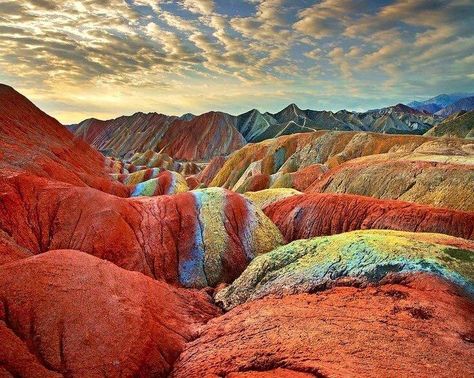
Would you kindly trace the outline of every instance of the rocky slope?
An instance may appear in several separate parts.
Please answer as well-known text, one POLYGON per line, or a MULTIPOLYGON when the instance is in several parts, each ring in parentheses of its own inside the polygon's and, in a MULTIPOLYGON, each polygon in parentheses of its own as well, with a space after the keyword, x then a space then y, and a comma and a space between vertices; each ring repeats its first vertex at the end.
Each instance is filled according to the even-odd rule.
POLYGON ((45 377, 80 376, 85 377, 114 376, 166 376, 187 342, 194 338, 199 327, 220 313, 206 295, 193 291, 175 288, 137 273, 126 271, 110 263, 78 251, 63 250, 50 252, 0 267, 0 375, 5 376, 45 377))
POLYGON ((328 111, 301 110, 294 103, 277 113, 261 113, 255 109, 237 116, 233 116, 222 112, 209 112, 199 116, 183 117, 168 116, 156 113, 139 113, 105 121, 94 119, 87 119, 78 124, 68 126, 75 134, 106 154, 124 157, 131 153, 149 150, 168 154, 175 159, 188 160, 210 160, 213 156, 228 155, 241 147, 247 142, 253 143, 280 136, 317 130, 373 131, 387 133, 422 134, 435 125, 440 122, 440 118, 413 109, 401 104, 392 107, 360 113, 345 111, 334 112, 328 111))
POLYGON ((234 119, 225 113, 211 112, 191 118, 181 118, 154 113, 137 113, 131 116, 125 116, 105 121, 90 119, 69 127, 76 135, 97 148, 115 156, 124 156, 131 153, 142 152, 149 150, 165 153, 176 159, 189 160, 207 160, 215 156, 228 154, 245 145, 245 140, 234 126, 234 119))
POLYGON ((390 199, 397 199, 462 210, 472 210, 474 205, 469 190, 473 175, 474 152, 471 141, 459 139, 443 139, 415 136, 393 135, 359 132, 319 132, 290 135, 246 146, 230 156, 211 182, 209 186, 222 186, 239 192, 252 191, 275 187, 288 187, 306 191, 350 193, 390 199))
POLYGON ((0 169, 2 177, 8 177, 26 172, 30 175, 34 175, 79 186, 86 186, 123 196, 129 195, 127 189, 109 178, 104 157, 80 139, 75 138, 57 121, 40 110, 25 97, 6 85, 0 85, 0 169))
POLYGON ((283 242, 278 230, 259 209, 240 195, 220 189, 211 189, 151 198, 142 197, 126 199, 88 188, 78 187, 31 177, 19 176, 13 179, 0 178, 3 205, 0 209, 0 228, 8 233, 17 245, 35 254, 54 249, 76 249, 113 262, 123 268, 140 272, 151 277, 190 287, 214 286, 221 282, 230 282, 237 277, 255 255, 269 251, 283 242))
POLYGON ((324 193, 343 193, 360 195, 384 199, 395 199, 439 207, 468 211, 474 211, 474 199, 472 195, 472 184, 474 180, 474 169, 472 165, 417 161, 388 161, 364 163, 351 161, 343 164, 333 169, 314 182, 306 191, 324 193))
POLYGON ((298 378, 321 377, 379 377, 383 375, 433 377, 473 376, 474 370, 471 362, 474 357, 473 339, 471 315, 474 310, 473 301, 459 295, 455 287, 436 277, 419 275, 380 285, 357 288, 340 286, 320 293, 292 295, 281 297, 268 297, 239 306, 224 315, 209 322, 204 328, 199 338, 189 343, 174 367, 172 377, 208 376, 213 377, 285 377, 298 378))
MULTIPOLYGON (((473 212, 453 210, 472 206, 469 191, 474 163, 474 150, 470 140, 370 133, 362 131, 318 131, 290 135, 247 145, 227 157, 225 150, 233 150, 232 135, 256 138, 263 135, 249 123, 235 124, 223 114, 208 115, 210 121, 189 114, 166 122, 162 116, 138 114, 134 128, 145 119, 148 128, 156 130, 156 145, 150 145, 146 130, 133 136, 115 136, 112 125, 83 125, 84 136, 105 144, 107 154, 130 143, 138 151, 106 159, 14 90, 0 86, 0 377, 106 376, 245 377, 372 376, 471 376, 474 353, 471 315, 474 308, 473 212), (294 188, 307 191, 363 191, 366 197, 331 193, 302 193, 294 188), (180 161, 175 157, 214 156, 210 162, 180 161), (287 239, 339 233, 335 235, 295 241, 286 245, 281 230, 287 239), (200 137, 188 138, 188 126, 194 122, 200 137), (411 203, 367 197, 404 198, 409 195, 411 203), (196 186, 213 185, 224 186, 188 191, 196 186), (241 194, 229 190, 267 189, 241 194), (422 201, 446 208, 414 204, 422 201), (403 232, 384 228, 417 231, 403 232)), ((292 106, 276 114, 248 114, 260 123, 267 121, 292 128, 321 116, 292 106)), ((399 110, 376 110, 390 118, 399 110)), ((398 107, 411 117, 420 115, 415 111, 398 107)), ((343 115, 357 123, 357 115, 343 115)))
POLYGON ((436 112, 436 116, 437 115, 445 117, 461 111, 469 111, 474 110, 474 96, 470 96, 472 97, 468 97, 460 99, 452 104, 436 112))
POLYGON ((467 112, 461 112, 455 113, 444 120, 444 121, 430 129, 425 135, 430 136, 443 137, 441 136, 450 137, 456 137, 463 138, 474 139, 474 111, 469 111, 467 112))
POLYGON ((464 93, 454 93, 452 94, 441 94, 435 97, 422 101, 414 101, 407 104, 411 108, 430 113, 435 113, 453 104, 457 101, 467 97, 470 97, 474 94, 464 93))
POLYGON ((474 212, 468 212, 443 209, 401 201, 382 200, 361 196, 342 194, 304 194, 275 201, 264 208, 264 212, 278 227, 287 241, 312 238, 316 236, 336 234, 361 229, 387 229, 409 231, 442 233, 468 239, 474 239, 474 212))
POLYGON ((438 234, 411 233, 395 231, 370 230, 358 231, 331 236, 295 241, 256 258, 240 276, 230 285, 217 293, 216 299, 227 310, 245 302, 262 298, 274 294, 283 295, 299 293, 310 293, 330 287, 339 280, 353 281, 361 284, 369 282, 380 282, 389 276, 411 273, 428 273, 440 277, 457 285, 471 295, 474 294, 474 242, 438 234))

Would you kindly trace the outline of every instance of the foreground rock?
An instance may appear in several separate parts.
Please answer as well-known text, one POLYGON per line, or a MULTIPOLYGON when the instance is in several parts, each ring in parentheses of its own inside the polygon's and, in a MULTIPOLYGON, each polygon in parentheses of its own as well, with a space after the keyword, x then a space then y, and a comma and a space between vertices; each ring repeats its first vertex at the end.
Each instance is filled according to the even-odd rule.
POLYGON ((112 376, 150 376, 165 377, 187 342, 195 337, 198 328, 220 312, 210 302, 206 296, 195 291, 173 288, 165 283, 152 280, 140 274, 123 270, 110 263, 77 251, 53 251, 0 267, 0 371, 10 376, 48 377, 61 376, 95 377, 112 376))
MULTIPOLYGON (((443 209, 401 201, 383 200, 360 196, 344 194, 306 194, 296 197, 284 198, 265 207, 264 212, 278 227, 287 241, 306 239, 317 236, 337 234, 362 229, 387 229, 407 231, 442 233, 467 239, 474 239, 474 212, 467 212, 447 209, 443 209)), ((257 196, 258 192, 253 196, 257 196)))
POLYGON ((459 295, 456 288, 446 282, 432 276, 417 275, 408 277, 401 281, 366 288, 338 287, 320 293, 293 295, 280 298, 267 298, 242 305, 208 323, 199 338, 189 344, 181 355, 174 368, 172 377, 325 377, 379 377, 383 376, 410 377, 466 377, 474 375, 474 352, 472 318, 474 303, 467 298, 459 295))
POLYGON ((379 282, 389 275, 409 272, 434 274, 459 286, 471 295, 474 295, 474 242, 439 234, 424 234, 389 231, 369 230, 371 231, 358 231, 331 236, 297 241, 276 249, 253 260, 246 270, 229 286, 217 293, 216 300, 221 303, 226 310, 250 300, 254 300, 273 294, 292 294, 320 290, 335 284, 337 280, 346 279, 360 283, 379 282))

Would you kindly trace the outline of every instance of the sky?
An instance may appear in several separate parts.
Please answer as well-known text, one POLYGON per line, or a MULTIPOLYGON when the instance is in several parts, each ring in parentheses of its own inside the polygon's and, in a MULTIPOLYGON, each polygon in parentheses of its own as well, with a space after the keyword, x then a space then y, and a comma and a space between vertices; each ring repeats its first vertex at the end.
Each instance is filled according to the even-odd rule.
POLYGON ((24 0, 20 1, 0 0, 0 82, 11 85, 65 125, 91 117, 106 119, 139 111, 179 115, 188 112, 198 114, 215 109, 237 115, 252 108, 275 112, 294 102, 303 109, 330 110, 346 109, 359 111, 431 97, 440 93, 473 92, 474 85, 474 1, 470 0, 227 0, 24 0))

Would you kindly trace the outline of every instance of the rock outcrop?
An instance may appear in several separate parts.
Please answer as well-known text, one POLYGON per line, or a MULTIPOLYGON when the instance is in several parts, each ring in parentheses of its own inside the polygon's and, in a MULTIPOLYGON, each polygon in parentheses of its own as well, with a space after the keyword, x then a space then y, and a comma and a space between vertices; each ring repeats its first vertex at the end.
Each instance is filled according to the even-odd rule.
POLYGON ((454 286, 433 276, 417 275, 400 280, 363 288, 340 286, 320 293, 285 296, 281 298, 270 297, 248 303, 235 308, 221 317, 211 320, 204 328, 199 338, 189 343, 174 367, 171 377, 296 377, 374 377, 386 376, 409 377, 465 377, 474 375, 473 361, 474 356, 472 318, 474 307, 473 301, 459 294, 454 286))
POLYGON ((158 174, 157 177, 139 183, 131 188, 131 197, 144 196, 148 196, 169 195, 186 192, 189 188, 185 178, 177 172, 167 171, 163 171, 158 174))
POLYGON ((210 112, 190 118, 183 118, 154 113, 137 113, 131 116, 125 116, 105 121, 90 119, 84 121, 77 125, 72 125, 70 128, 76 135, 100 150, 113 150, 116 155, 122 157, 130 153, 147 151, 156 152, 170 156, 174 159, 191 160, 208 160, 215 156, 226 155, 242 147, 247 142, 234 126, 233 118, 225 113, 215 112, 210 112))
POLYGON ((345 280, 354 284, 378 283, 391 275, 411 273, 428 273, 438 276, 459 286, 470 296, 474 296, 474 242, 439 234, 422 234, 383 230, 369 230, 296 241, 276 249, 253 260, 246 270, 230 285, 217 293, 216 300, 221 303, 226 310, 243 303, 270 295, 294 294, 322 290, 333 285, 339 280, 345 280))
POLYGON ((474 139, 474 110, 467 112, 459 112, 452 115, 439 124, 430 129, 425 135, 427 136, 446 137, 454 137, 474 139))
POLYGON ((287 241, 311 238, 316 236, 331 235, 357 230, 370 229, 388 229, 405 231, 442 233, 467 239, 474 239, 474 212, 468 212, 439 208, 400 201, 376 199, 357 195, 337 194, 328 193, 322 194, 317 193, 285 198, 270 204, 264 208, 264 212, 278 227, 287 241))
POLYGON ((282 243, 282 237, 276 226, 254 205, 240 195, 218 188, 177 194, 173 196, 145 197, 125 199, 86 187, 78 187, 28 176, 18 176, 10 179, 0 178, 0 186, 2 193, 2 205, 0 209, 0 228, 9 234, 18 245, 35 254, 54 249, 76 249, 113 262, 122 268, 138 271, 155 278, 190 287, 214 286, 221 282, 232 282, 256 255, 269 251, 282 243))
POLYGON ((141 274, 124 270, 110 263, 78 251, 61 250, 48 252, 0 267, 0 374, 8 376, 49 377, 71 376, 86 377, 117 376, 147 376, 166 377, 172 366, 187 342, 195 338, 199 327, 220 313, 205 294, 190 290, 174 288, 163 282, 155 281, 141 274))
POLYGON ((87 186, 121 196, 128 196, 127 188, 109 178, 104 157, 81 140, 76 138, 53 118, 44 113, 27 99, 12 88, 5 85, 0 85, 0 169, 2 177, 12 176, 24 173, 83 187, 87 186))
POLYGON ((243 194, 260 208, 263 209, 269 205, 276 202, 289 197, 302 194, 302 193, 294 189, 288 188, 280 188, 276 189, 267 189, 255 192, 247 192, 243 194))
POLYGON ((447 140, 419 136, 397 135, 390 135, 360 132, 332 132, 318 131, 316 132, 285 136, 255 144, 250 144, 237 151, 230 156, 211 182, 209 186, 220 186, 231 189, 239 187, 248 177, 258 174, 272 175, 278 173, 288 173, 297 172, 315 164, 325 165, 329 170, 354 159, 372 155, 379 155, 388 153, 409 154, 419 150, 418 155, 443 157, 447 154, 453 155, 454 151, 460 156, 473 155, 473 150, 466 147, 473 143, 463 139, 447 140))
POLYGON ((354 194, 384 199, 394 199, 439 207, 468 211, 474 211, 474 196, 472 196, 472 184, 474 180, 474 166, 470 165, 433 162, 413 161, 388 161, 362 163, 348 162, 332 169, 311 185, 305 192, 332 193, 341 193, 354 194))

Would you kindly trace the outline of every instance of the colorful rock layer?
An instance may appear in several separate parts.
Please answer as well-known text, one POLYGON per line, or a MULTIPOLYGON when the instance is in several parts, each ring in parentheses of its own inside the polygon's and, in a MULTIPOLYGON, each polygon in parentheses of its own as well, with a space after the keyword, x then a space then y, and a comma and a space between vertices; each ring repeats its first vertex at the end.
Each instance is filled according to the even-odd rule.
POLYGON ((408 161, 383 161, 378 163, 359 164, 351 162, 346 163, 331 170, 308 188, 306 192, 323 192, 355 194, 386 199, 395 199, 440 207, 469 211, 474 211, 473 185, 474 181, 474 165, 449 164, 434 162, 408 161))
POLYGON ((139 183, 132 188, 130 197, 145 196, 170 195, 185 192, 189 190, 186 180, 179 173, 170 171, 163 171, 155 178, 139 183))
POLYGON ((113 262, 126 269, 139 271, 149 276, 190 287, 214 286, 221 282, 230 282, 242 272, 254 256, 271 250, 283 242, 282 236, 275 225, 254 205, 240 195, 217 188, 178 194, 173 196, 145 197, 124 199, 85 187, 76 187, 28 177, 19 176, 8 180, 0 180, 3 205, 0 209, 0 228, 9 234, 15 243, 34 254, 54 249, 74 249, 86 252, 113 262))
POLYGON ((220 313, 204 294, 195 291, 175 288, 163 282, 155 281, 143 275, 121 269, 113 264, 78 251, 62 250, 48 252, 0 267, 0 376, 45 377, 79 376, 86 377, 113 376, 166 376, 187 342, 193 339, 199 327, 220 313))
POLYGON ((289 197, 302 194, 302 193, 294 189, 288 188, 281 188, 277 189, 268 189, 255 192, 247 192, 243 194, 260 208, 263 209, 267 206, 273 203, 289 197))
MULTIPOLYGON (((449 145, 449 155, 457 154, 474 154, 462 148, 469 145, 469 141, 460 139, 452 140, 444 140, 418 136, 398 135, 390 135, 356 132, 329 132, 319 131, 311 133, 285 136, 246 146, 237 151, 230 156, 210 184, 210 186, 222 186, 226 188, 238 188, 247 178, 256 174, 272 175, 276 173, 290 173, 298 171, 315 164, 324 164, 330 169, 356 158, 370 155, 404 151, 405 154, 415 151, 427 155, 444 155, 449 145)), ((460 167, 464 172, 465 168, 460 167)))
POLYGON ((362 282, 380 282, 390 274, 405 273, 428 273, 433 274, 453 283, 464 289, 469 295, 474 296, 474 243, 436 234, 428 234, 433 242, 426 242, 426 235, 414 233, 391 231, 370 230, 347 233, 332 236, 296 241, 272 251, 253 260, 246 270, 228 287, 218 292, 216 298, 227 310, 247 301, 261 298, 271 294, 291 294, 316 291, 329 287, 337 280, 346 279, 362 282), (461 241, 467 249, 458 247, 461 241))
POLYGON ((211 112, 186 119, 154 113, 137 113, 129 117, 124 116, 119 118, 105 121, 94 119, 89 119, 71 127, 75 134, 100 150, 109 150, 118 156, 123 156, 131 152, 156 151, 174 158, 191 161, 196 160, 206 160, 218 155, 226 155, 242 147, 246 142, 244 138, 235 127, 231 117, 224 113, 211 112))
POLYGON ((270 377, 293 378, 326 377, 340 377, 375 378, 383 376, 404 377, 469 377, 474 375, 474 358, 472 318, 474 311, 474 302, 465 297, 459 295, 455 287, 433 276, 415 275, 402 280, 366 288, 338 287, 314 294, 291 295, 280 298, 266 298, 244 304, 217 318, 212 320, 203 327, 199 337, 188 344, 175 365, 171 377, 176 378, 199 377, 248 377, 257 378, 270 377))
POLYGON ((103 156, 81 140, 76 138, 54 119, 40 110, 26 98, 10 87, 0 84, 0 171, 2 178, 22 174, 32 175, 84 187, 87 186, 123 197, 128 196, 127 188, 109 178, 105 160, 103 156))
POLYGON ((155 178, 164 170, 160 168, 147 168, 131 173, 112 174, 111 177, 126 185, 135 185, 142 182, 155 178))
POLYGON ((383 200, 354 195, 326 193, 322 194, 305 194, 300 196, 287 198, 275 202, 264 209, 265 214, 277 225, 287 241, 341 233, 361 229, 387 229, 407 231, 442 233, 467 239, 474 239, 474 212, 468 212, 438 208, 406 202, 389 200, 383 200))

